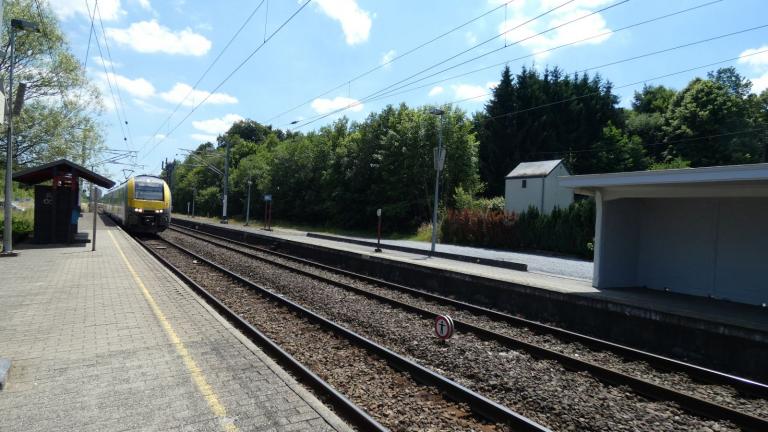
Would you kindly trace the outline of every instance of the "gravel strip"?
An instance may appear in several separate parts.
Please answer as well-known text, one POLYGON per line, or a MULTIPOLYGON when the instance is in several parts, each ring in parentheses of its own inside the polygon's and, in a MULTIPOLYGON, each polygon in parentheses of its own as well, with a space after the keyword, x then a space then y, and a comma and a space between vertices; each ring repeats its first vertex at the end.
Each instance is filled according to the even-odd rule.
POLYGON ((259 295, 245 285, 203 263, 194 262, 188 255, 172 247, 155 250, 189 277, 215 296, 241 317, 253 325, 328 383, 370 414, 383 425, 395 431, 481 431, 485 432, 510 430, 505 426, 491 424, 475 417, 467 406, 444 399, 437 389, 416 383, 409 375, 392 369, 385 361, 350 343, 345 339, 309 321, 286 308, 259 295))
POLYGON ((441 373, 468 387, 497 401, 530 418, 556 430, 700 430, 704 431, 736 430, 732 424, 703 419, 689 415, 673 404, 651 401, 637 395, 625 388, 605 385, 585 373, 575 373, 564 370, 557 362, 535 359, 523 352, 512 350, 496 342, 481 340, 471 334, 460 334, 446 344, 438 343, 432 333, 432 321, 369 299, 342 289, 221 248, 211 248, 213 242, 201 241, 179 233, 169 232, 164 235, 214 261, 258 282, 391 349, 441 373))
MULTIPOLYGON (((394 290, 385 286, 378 285, 323 270, 316 267, 302 264, 266 253, 260 252, 233 244, 226 243, 230 246, 328 278, 352 285, 380 295, 426 309, 449 315, 462 321, 539 346, 596 364, 679 391, 762 418, 768 418, 768 400, 740 394, 737 390, 729 386, 719 385, 699 382, 684 373, 657 369, 643 361, 629 360, 613 352, 596 350, 582 344, 562 340, 552 335, 538 333, 528 328, 494 320, 486 315, 474 313, 442 302, 431 300, 394 290)), ((212 242, 220 242, 220 240, 212 238, 212 242)))

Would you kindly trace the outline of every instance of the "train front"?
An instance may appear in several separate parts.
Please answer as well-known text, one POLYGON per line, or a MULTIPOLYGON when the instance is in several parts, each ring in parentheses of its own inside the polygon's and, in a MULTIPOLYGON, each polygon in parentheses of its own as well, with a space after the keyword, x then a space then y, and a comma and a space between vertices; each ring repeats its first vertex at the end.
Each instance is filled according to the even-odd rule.
POLYGON ((126 217, 125 224, 130 231, 145 232, 163 232, 170 224, 170 205, 171 199, 170 190, 165 181, 157 177, 145 176, 138 176, 134 178, 133 187, 129 187, 128 206, 125 213, 126 217))

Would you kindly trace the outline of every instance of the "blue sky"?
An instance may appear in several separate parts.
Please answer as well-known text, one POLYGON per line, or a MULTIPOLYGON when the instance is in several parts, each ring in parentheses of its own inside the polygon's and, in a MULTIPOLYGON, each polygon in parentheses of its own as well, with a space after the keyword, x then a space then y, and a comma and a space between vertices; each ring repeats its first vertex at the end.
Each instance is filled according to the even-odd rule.
MULTIPOLYGON (((481 109, 489 91, 498 80, 502 66, 493 65, 508 62, 514 73, 523 65, 538 67, 555 66, 573 72, 676 46, 768 24, 768 3, 763 0, 666 0, 513 0, 313 0, 213 93, 226 77, 305 2, 293 0, 266 0, 191 95, 189 91, 260 2, 236 0, 98 0, 106 36, 98 32, 103 55, 108 45, 113 65, 103 63, 94 40, 87 61, 88 73, 102 90, 107 107, 102 120, 107 126, 107 145, 112 148, 139 150, 140 172, 159 173, 160 161, 224 132, 234 120, 248 118, 279 127, 307 131, 321 127, 343 114, 356 121, 390 103, 435 104, 464 100, 458 104, 469 113, 481 109), (381 100, 362 99, 436 63, 494 37, 495 39, 421 75, 416 79, 491 51, 498 51, 402 89, 422 87, 381 100), (117 111, 129 121, 130 139, 124 142, 107 81, 123 96, 117 111), (488 11, 484 17, 412 53, 382 66, 389 60, 488 11), (623 30, 627 26, 699 5, 705 6, 678 15, 623 30), (490 69, 451 79, 446 78, 485 67, 490 69), (382 67, 359 79, 349 80, 377 66, 382 67), (283 112, 306 101, 312 101, 278 117, 283 112), (537 36, 537 33, 561 25, 558 29, 537 36), (334 109, 346 107, 343 113, 331 114, 334 109), (578 41, 583 42, 562 48, 557 46, 578 41), (189 94, 172 117, 173 109, 189 94), (323 113, 328 117, 309 123, 323 113), (337 90, 315 98, 336 86, 337 90)), ((754 82, 754 90, 768 89, 768 51, 768 26, 748 32, 636 60, 591 70, 613 81, 625 107, 641 82, 681 88, 691 79, 718 67, 732 65, 754 82), (736 60, 658 79, 652 78, 742 56, 736 60)), ((90 24, 85 0, 50 0, 76 55, 85 62, 90 24)), ((111 174, 120 178, 120 167, 111 167, 111 174)))

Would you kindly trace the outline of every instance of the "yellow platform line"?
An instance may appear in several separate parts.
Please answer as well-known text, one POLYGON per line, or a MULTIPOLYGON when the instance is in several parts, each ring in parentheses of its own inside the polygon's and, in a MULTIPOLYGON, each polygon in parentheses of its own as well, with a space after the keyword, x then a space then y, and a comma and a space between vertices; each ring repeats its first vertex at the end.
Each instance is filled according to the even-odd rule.
POLYGON ((219 400, 215 392, 206 379, 202 371, 188 351, 186 347, 177 334, 163 312, 150 293, 122 250, 111 231, 107 231, 123 260, 131 273, 133 278, 140 288, 144 296, 167 335, 181 357, 195 384, 198 390, 204 397, 213 414, 219 419, 224 430, 228 432, 235 432, 239 430, 232 420, 226 417, 226 410, 219 400))

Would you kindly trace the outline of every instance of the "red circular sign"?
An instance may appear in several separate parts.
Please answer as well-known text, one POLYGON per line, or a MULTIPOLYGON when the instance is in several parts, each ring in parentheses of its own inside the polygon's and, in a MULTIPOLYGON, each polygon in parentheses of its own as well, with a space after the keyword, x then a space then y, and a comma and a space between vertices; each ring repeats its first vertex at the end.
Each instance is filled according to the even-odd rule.
POLYGON ((446 340, 451 338, 454 332, 454 325, 453 321, 450 316, 444 315, 435 317, 435 325, 434 330, 437 337, 443 340, 446 340))

